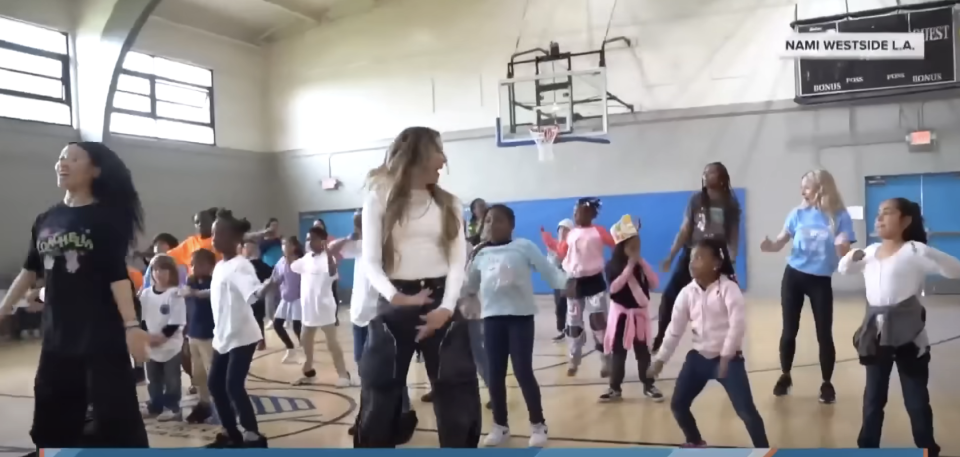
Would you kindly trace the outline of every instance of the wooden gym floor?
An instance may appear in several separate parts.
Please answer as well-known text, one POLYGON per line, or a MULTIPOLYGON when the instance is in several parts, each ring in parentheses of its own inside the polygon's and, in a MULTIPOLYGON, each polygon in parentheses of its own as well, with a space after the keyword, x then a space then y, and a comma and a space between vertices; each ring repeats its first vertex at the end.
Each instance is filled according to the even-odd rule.
MULTIPOLYGON (((834 329, 838 359, 833 381, 839 397, 835 405, 821 405, 817 399, 821 380, 811 313, 804 311, 793 374, 795 385, 789 397, 775 398, 771 392, 779 373, 778 343, 781 323, 779 302, 749 298, 748 334, 744 346, 754 397, 765 422, 771 446, 782 448, 855 448, 861 417, 864 370, 856 361, 850 338, 863 316, 862 299, 837 300, 834 329)), ((643 399, 634 364, 628 363, 623 403, 601 405, 596 401, 607 385, 600 377, 597 354, 588 355, 578 377, 565 376, 565 343, 552 343, 555 323, 551 298, 542 296, 534 361, 550 433, 550 447, 674 446, 684 441, 668 407, 673 384, 689 344, 689 335, 666 368, 659 384, 668 401, 658 404, 643 399)), ((288 384, 298 376, 297 365, 281 365, 282 345, 269 330, 268 349, 256 355, 247 385, 257 407, 262 432, 270 438, 270 447, 307 448, 352 446, 347 430, 354 418, 359 395, 357 388, 333 388, 334 374, 322 341, 318 343, 320 386, 292 387, 288 384)), ((945 456, 960 456, 960 435, 951 434, 949 424, 960 424, 960 392, 954 384, 960 376, 960 329, 960 308, 951 297, 925 298, 928 309, 928 330, 934 343, 930 385, 938 438, 945 456)), ((28 433, 32 410, 32 384, 40 344, 31 342, 0 346, 0 408, 5 417, 0 426, 0 457, 18 455, 32 446, 28 433)), ((750 447, 750 440, 719 384, 711 383, 695 403, 694 412, 706 440, 713 446, 750 447)), ((153 447, 196 447, 208 442, 217 427, 147 422, 153 447)), ((408 447, 437 447, 432 407, 418 400, 428 389, 424 368, 415 362, 409 377, 412 400, 420 418, 419 430, 408 447)), ((883 445, 889 447, 914 447, 895 371, 886 412, 883 445)), ((529 427, 523 399, 514 379, 508 378, 510 419, 515 436, 509 445, 524 448, 529 427)), ((347 354, 352 354, 352 334, 349 324, 339 327, 339 338, 347 354)), ((485 411, 485 430, 490 427, 491 415, 485 411)), ((146 397, 145 388, 141 388, 141 399, 146 397)), ((340 317, 347 323, 345 309, 340 317)))

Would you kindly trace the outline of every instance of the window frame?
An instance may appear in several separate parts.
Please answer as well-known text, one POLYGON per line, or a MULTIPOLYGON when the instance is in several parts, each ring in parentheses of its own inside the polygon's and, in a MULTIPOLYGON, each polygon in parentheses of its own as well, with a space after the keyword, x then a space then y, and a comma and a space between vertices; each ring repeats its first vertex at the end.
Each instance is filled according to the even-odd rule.
POLYGON ((159 56, 131 50, 123 56, 124 60, 129 53, 135 53, 147 56, 153 59, 159 58, 187 65, 210 72, 211 78, 211 86, 205 86, 148 73, 123 68, 123 59, 120 63, 121 68, 117 81, 110 98, 110 117, 108 121, 108 130, 112 122, 112 114, 116 113, 150 119, 154 121, 164 121, 210 128, 213 134, 213 142, 209 143, 178 139, 173 139, 156 136, 143 135, 128 133, 110 132, 114 134, 165 141, 172 141, 198 145, 217 146, 217 132, 215 114, 215 95, 214 70, 190 63, 182 62, 167 57, 159 56), (206 123, 158 115, 157 110, 158 102, 167 103, 183 106, 192 106, 187 104, 158 99, 156 90, 158 81, 201 91, 207 92, 209 100, 208 107, 210 122, 206 123), (150 112, 115 107, 115 96, 119 93, 148 98, 150 102, 150 112), (150 88, 149 95, 119 89, 119 78, 123 75, 148 80, 150 88))
MULTIPOLYGON (((0 95, 4 95, 17 98, 50 102, 65 105, 68 109, 70 121, 66 124, 55 122, 4 116, 0 116, 0 119, 11 119, 16 121, 73 127, 75 119, 73 100, 70 39, 68 33, 3 16, 3 19, 22 23, 31 27, 58 33, 62 36, 68 53, 62 54, 7 41, 0 39, 0 48, 29 55, 60 61, 62 70, 60 79, 63 89, 63 99, 44 95, 10 89, 0 88, 0 95)), ((0 70, 27 76, 54 81, 58 78, 7 67, 0 65, 0 70)))

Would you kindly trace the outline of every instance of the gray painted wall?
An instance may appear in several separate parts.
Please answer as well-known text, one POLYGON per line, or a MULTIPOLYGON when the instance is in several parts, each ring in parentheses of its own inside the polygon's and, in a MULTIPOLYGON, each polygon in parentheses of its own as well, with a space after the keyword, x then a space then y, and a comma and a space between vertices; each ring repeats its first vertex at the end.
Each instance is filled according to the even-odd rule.
MULTIPOLYGON (((800 108, 789 102, 646 114, 629 118, 618 117, 610 133, 612 145, 557 144, 555 163, 538 163, 535 148, 496 149, 491 132, 466 132, 445 134, 445 146, 449 159, 449 173, 441 177, 441 183, 466 201, 479 196, 494 202, 591 195, 608 195, 697 189, 704 164, 721 160, 729 169, 735 186, 747 188, 746 223, 749 281, 753 295, 777 296, 786 254, 762 254, 757 247, 765 235, 775 236, 781 230, 787 212, 800 202, 799 181, 805 171, 823 166, 834 174, 848 206, 864 203, 864 176, 960 170, 960 102, 942 97, 957 95, 941 92, 935 100, 838 107, 800 108), (940 153, 910 154, 904 142, 905 133, 919 124, 922 112, 924 126, 936 130, 941 144, 940 153)), ((280 154, 278 181, 291 207, 301 211, 353 208, 360 205, 363 178, 368 170, 382 161, 385 142, 368 149, 336 153, 332 155, 297 151, 280 154), (331 174, 345 183, 339 191, 321 191, 319 181, 331 174)), ((839 292, 862 289, 862 278, 837 278, 834 286, 839 292)), ((866 232, 864 221, 855 223, 862 245, 866 232)))
MULTIPOLYGON (((140 246, 146 247, 153 235, 162 231, 170 232, 182 239, 193 232, 192 214, 201 209, 216 206, 232 208, 236 214, 249 218, 256 225, 263 224, 276 208, 277 195, 274 190, 275 160, 273 155, 171 142, 128 138, 113 138, 107 142, 120 154, 132 171, 145 208, 147 229, 140 246)), ((79 140, 79 133, 72 128, 0 119, 0 203, 4 216, 0 222, 0 276, 10 278, 18 271, 29 242, 29 230, 35 216, 62 198, 62 193, 56 187, 54 166, 59 153, 67 142, 79 140)), ((296 227, 294 218, 288 226, 296 227)))

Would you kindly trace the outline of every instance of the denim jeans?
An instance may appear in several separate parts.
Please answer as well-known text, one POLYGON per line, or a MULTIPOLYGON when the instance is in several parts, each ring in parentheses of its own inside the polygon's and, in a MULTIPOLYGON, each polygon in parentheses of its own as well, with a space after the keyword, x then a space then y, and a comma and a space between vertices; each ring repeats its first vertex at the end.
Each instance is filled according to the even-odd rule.
MULTIPOLYGON (((352 325, 353 331, 353 340, 354 360, 359 367, 359 365, 367 338, 368 332, 368 327, 362 326, 352 325)), ((402 411, 410 411, 411 406, 408 388, 403 391, 402 404, 402 411)))
POLYGON ((468 321, 468 329, 469 333, 471 350, 479 375, 486 385, 488 385, 488 360, 484 345, 484 321, 481 319, 468 321))
POLYGON ((484 318, 485 348, 489 361, 489 378, 488 388, 492 403, 494 424, 507 426, 507 397, 505 380, 507 374, 508 360, 512 364, 514 375, 519 385, 527 407, 531 424, 539 424, 544 422, 540 389, 534 374, 532 363, 535 329, 534 316, 495 316, 484 318))
POLYGON ((225 353, 214 351, 210 371, 208 375, 208 386, 218 416, 221 424, 233 440, 242 442, 243 438, 237 426, 237 419, 245 431, 259 432, 256 416, 252 403, 245 388, 245 382, 258 344, 253 344, 235 348, 225 353))
POLYGON ((716 379, 725 389, 737 414, 744 423, 751 438, 754 448, 769 448, 768 442, 763 421, 754 403, 743 357, 739 355, 730 360, 725 378, 717 378, 720 357, 708 359, 693 349, 687 355, 677 379, 671 405, 674 416, 685 437, 687 443, 699 443, 703 440, 690 409, 695 398, 699 395, 710 380, 716 379))
POLYGON ((148 386, 149 402, 148 406, 149 412, 156 414, 162 413, 166 409, 175 413, 180 411, 180 403, 182 395, 181 366, 182 355, 178 354, 167 362, 160 362, 148 360, 145 365, 148 386))
POLYGON ((928 457, 937 457, 941 449, 934 439, 933 424, 933 417, 928 388, 930 356, 929 352, 918 358, 919 348, 911 344, 895 350, 895 354, 891 353, 879 358, 877 362, 866 366, 866 379, 863 404, 863 420, 858 439, 858 448, 879 448, 884 417, 884 409, 887 403, 890 377, 894 364, 897 368, 904 402, 909 418, 915 445, 928 450, 928 457))

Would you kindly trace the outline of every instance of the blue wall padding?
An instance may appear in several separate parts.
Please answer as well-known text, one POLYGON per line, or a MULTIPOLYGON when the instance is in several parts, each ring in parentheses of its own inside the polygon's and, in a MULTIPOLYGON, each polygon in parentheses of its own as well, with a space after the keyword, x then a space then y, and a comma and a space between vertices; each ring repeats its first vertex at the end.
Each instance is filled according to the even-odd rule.
MULTIPOLYGON (((659 264, 667 255, 683 219, 685 210, 693 191, 682 191, 608 196, 601 197, 602 209, 596 223, 608 228, 626 214, 641 219, 642 256, 659 272, 659 264)), ((558 223, 565 218, 572 218, 574 207, 578 198, 521 201, 504 203, 515 211, 517 224, 514 233, 514 238, 526 238, 535 242, 545 252, 540 233, 541 226, 554 234, 558 223)), ((301 237, 318 216, 323 218, 331 235, 338 238, 349 235, 352 231, 352 221, 354 210, 301 213, 300 222, 301 237)), ((735 267, 741 288, 747 291, 746 239, 745 210, 741 215, 739 241, 740 247, 735 267)), ((344 261, 340 270, 341 288, 349 287, 353 277, 353 261, 344 261)), ((537 294, 550 294, 553 290, 534 273, 534 289, 537 294)), ((742 208, 746 208, 746 196, 745 189, 733 189, 742 208)), ((670 273, 661 273, 659 293, 669 280, 670 273)), ((609 258, 610 250, 605 254, 609 258)))

